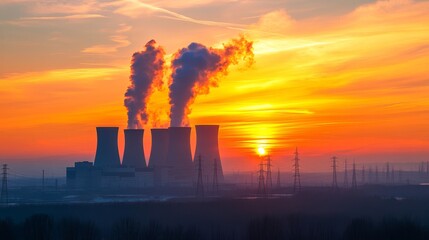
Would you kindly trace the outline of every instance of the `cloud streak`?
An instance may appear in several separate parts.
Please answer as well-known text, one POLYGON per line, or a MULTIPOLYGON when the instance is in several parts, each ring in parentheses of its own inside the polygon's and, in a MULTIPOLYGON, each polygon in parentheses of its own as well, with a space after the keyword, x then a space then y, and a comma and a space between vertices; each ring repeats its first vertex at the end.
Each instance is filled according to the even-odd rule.
POLYGON ((75 15, 56 16, 43 16, 29 17, 25 17, 19 19, 24 20, 26 21, 29 20, 73 20, 88 19, 101 18, 105 18, 105 16, 98 14, 73 14, 75 15))
POLYGON ((118 1, 111 3, 105 4, 108 6, 114 6, 118 8, 113 12, 120 14, 130 17, 135 18, 139 17, 146 14, 152 14, 154 13, 163 14, 159 17, 180 21, 209 26, 221 27, 234 28, 244 29, 247 25, 215 21, 203 20, 192 18, 164 8, 158 7, 154 5, 146 3, 141 2, 137 0, 125 0, 123 1, 118 1))
POLYGON ((81 51, 84 53, 91 54, 101 54, 101 55, 114 53, 118 51, 118 49, 126 47, 130 45, 130 41, 128 39, 127 32, 129 32, 132 28, 133 27, 123 24, 121 24, 114 34, 109 37, 109 40, 113 43, 107 44, 99 44, 85 48, 81 51))

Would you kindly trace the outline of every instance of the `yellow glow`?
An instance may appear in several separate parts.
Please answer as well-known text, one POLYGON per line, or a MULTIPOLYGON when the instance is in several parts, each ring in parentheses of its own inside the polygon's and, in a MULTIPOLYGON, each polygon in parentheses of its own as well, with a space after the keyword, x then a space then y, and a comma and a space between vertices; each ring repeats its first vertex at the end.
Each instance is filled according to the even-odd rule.
MULTIPOLYGON (((255 155, 269 155, 276 159, 290 159, 295 145, 304 150, 302 159, 307 170, 330 169, 326 160, 336 152, 365 159, 372 154, 408 157, 410 150, 422 159, 429 154, 429 126, 426 120, 429 116, 429 85, 427 80, 429 59, 429 1, 378 1, 364 5, 340 15, 295 19, 282 10, 266 13, 247 27, 239 27, 254 41, 255 63, 251 68, 231 65, 228 75, 221 77, 218 87, 211 87, 209 95, 199 95, 192 106, 189 124, 220 124, 219 146, 222 157, 222 167, 227 171, 234 169, 252 170, 257 165, 247 160, 258 160, 255 155)), ((0 156, 26 157, 31 156, 81 154, 92 160, 96 144, 95 126, 120 126, 119 145, 123 144, 122 128, 126 127, 126 110, 123 104, 125 91, 129 83, 129 61, 133 52, 142 48, 141 31, 112 30, 109 38, 91 45, 68 46, 76 55, 41 48, 43 61, 30 61, 24 53, 33 52, 33 38, 27 43, 10 39, 15 49, 4 48, 11 53, 0 70, 0 156), (109 48, 128 44, 116 36, 127 35, 131 45, 127 47, 109 48), (104 52, 106 58, 99 58, 87 53, 89 48, 94 53, 104 52)), ((170 21, 161 24, 153 37, 167 52, 166 65, 170 63, 173 54, 193 40, 210 46, 219 41, 215 47, 219 47, 239 32, 193 24, 185 31, 200 34, 183 34, 174 39, 169 36, 179 28, 176 21, 170 21)), ((149 123, 145 127, 145 153, 150 153, 150 127, 168 127, 170 107, 168 94, 171 72, 169 67, 165 73, 163 90, 156 89, 148 103, 149 123)), ((279 161, 275 167, 290 169, 290 161, 279 161)), ((52 35, 65 43, 73 43, 77 39, 65 39, 52 35)), ((195 132, 193 128, 191 144, 195 143, 195 132)))
POLYGON ((266 152, 265 148, 261 147, 259 147, 257 151, 258 151, 258 154, 262 156, 266 154, 266 152))

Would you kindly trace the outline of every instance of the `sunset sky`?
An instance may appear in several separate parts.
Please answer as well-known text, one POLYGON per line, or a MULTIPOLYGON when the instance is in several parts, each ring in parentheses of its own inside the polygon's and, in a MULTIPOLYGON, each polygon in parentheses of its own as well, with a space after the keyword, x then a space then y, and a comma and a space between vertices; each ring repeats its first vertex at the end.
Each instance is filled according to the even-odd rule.
MULTIPOLYGON (((95 126, 120 126, 119 149, 123 150, 123 130, 127 125, 127 116, 123 101, 129 81, 131 56, 153 38, 166 50, 167 58, 193 41, 215 48, 242 34, 254 42, 254 64, 249 68, 239 64, 230 68, 228 76, 221 78, 218 88, 211 88, 210 94, 198 96, 192 107, 189 124, 220 124, 220 143, 223 166, 227 172, 257 169, 257 149, 262 146, 271 154, 275 168, 290 172, 295 146, 300 150, 302 172, 330 171, 330 156, 336 155, 341 159, 355 160, 358 165, 390 162, 413 163, 429 160, 429 1, 283 0, 203 0, 199 1, 153 0, 90 0, 86 1, 34 0, 1 0, 0 6, 0 160, 18 171, 37 172, 44 167, 53 175, 65 175, 65 166, 71 166, 76 161, 93 161, 96 144, 95 126)), ((155 93, 148 107, 159 112, 161 120, 168 127, 168 85, 162 90, 155 93)), ((145 151, 147 160, 150 152, 150 130, 152 121, 145 128, 145 151)))

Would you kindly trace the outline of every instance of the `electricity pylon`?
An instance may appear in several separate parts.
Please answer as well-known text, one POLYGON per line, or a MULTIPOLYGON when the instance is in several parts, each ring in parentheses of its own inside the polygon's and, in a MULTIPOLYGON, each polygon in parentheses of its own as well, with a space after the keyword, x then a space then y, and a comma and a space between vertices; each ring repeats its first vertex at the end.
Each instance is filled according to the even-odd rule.
POLYGON ((301 187, 300 175, 299 158, 298 150, 296 147, 294 162, 293 168, 294 166, 294 189, 293 187, 294 192, 300 191, 301 187))

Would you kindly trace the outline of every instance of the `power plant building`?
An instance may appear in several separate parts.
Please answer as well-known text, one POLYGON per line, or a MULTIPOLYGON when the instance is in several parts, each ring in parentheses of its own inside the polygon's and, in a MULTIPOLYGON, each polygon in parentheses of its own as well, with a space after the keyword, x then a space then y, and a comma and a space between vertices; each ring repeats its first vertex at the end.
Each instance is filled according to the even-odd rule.
POLYGON ((94 164, 91 162, 76 162, 74 167, 68 167, 66 170, 67 187, 78 189, 116 188, 141 188, 152 187, 154 184, 153 170, 147 168, 145 161, 143 149, 143 129, 124 129, 125 139, 125 146, 122 165, 121 165, 118 148, 118 127, 97 127, 97 146, 94 164))
MULTIPOLYGON (((97 127, 97 147, 94 162, 76 162, 74 167, 67 167, 67 186, 74 189, 97 189, 110 188, 133 189, 166 186, 173 186, 192 187, 196 181, 196 169, 191 152, 190 141, 191 127, 183 127, 157 128, 151 130, 152 145, 148 164, 146 166, 143 144, 144 129, 124 129, 125 143, 123 158, 121 164, 118 148, 118 127, 97 127)), ((218 145, 218 125, 196 125, 197 140, 194 161, 201 155, 204 181, 210 184, 216 173, 219 183, 223 183, 223 174, 218 145)))

